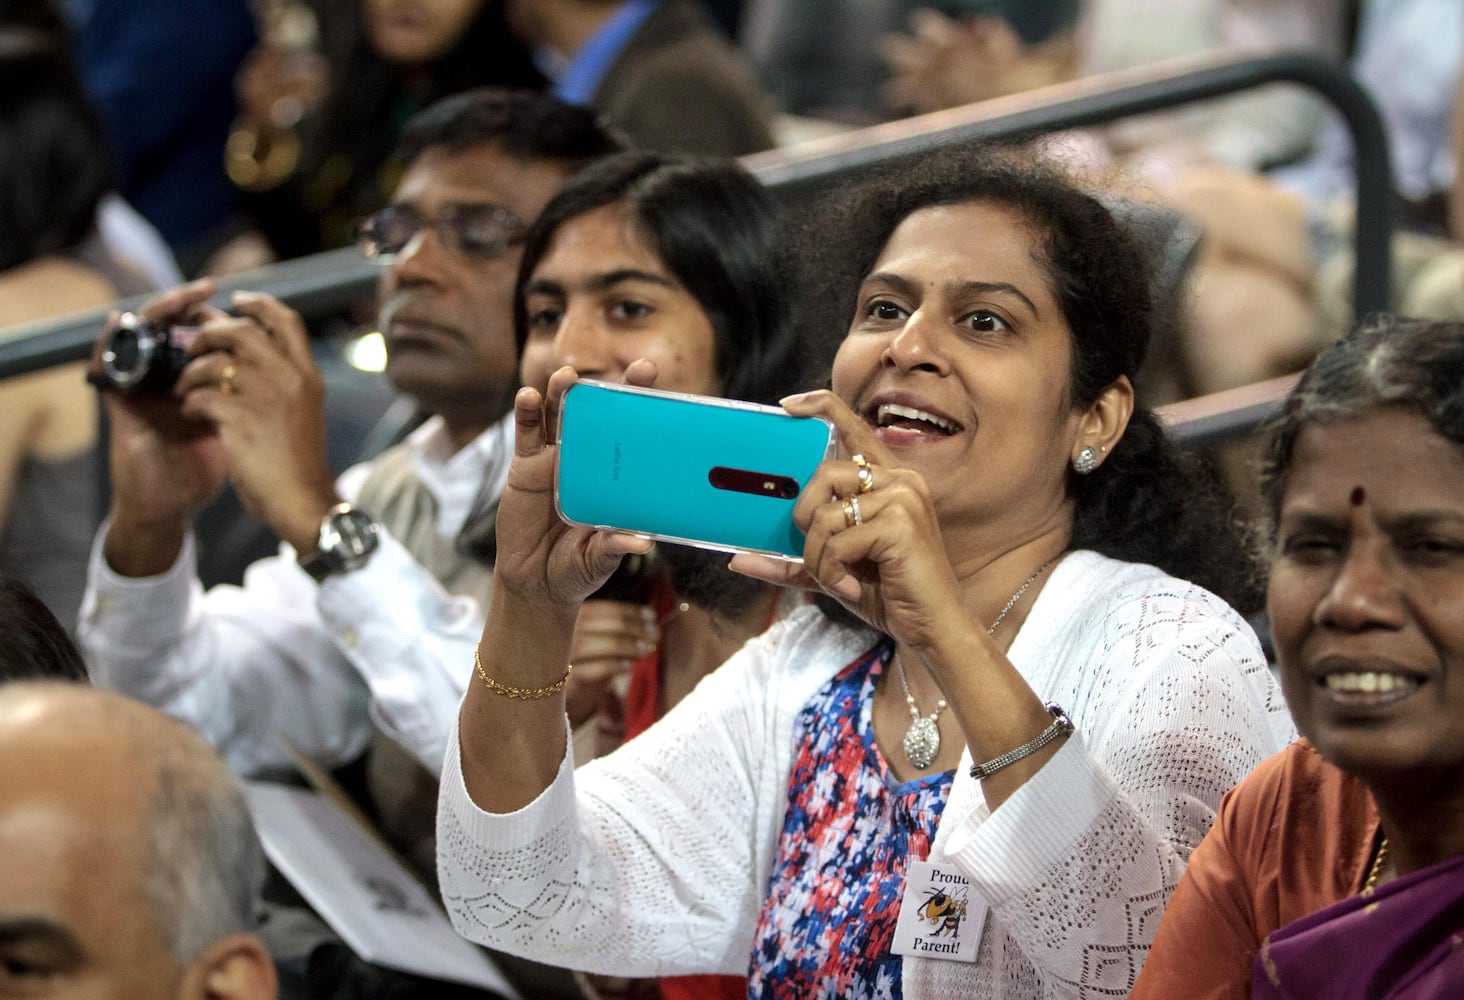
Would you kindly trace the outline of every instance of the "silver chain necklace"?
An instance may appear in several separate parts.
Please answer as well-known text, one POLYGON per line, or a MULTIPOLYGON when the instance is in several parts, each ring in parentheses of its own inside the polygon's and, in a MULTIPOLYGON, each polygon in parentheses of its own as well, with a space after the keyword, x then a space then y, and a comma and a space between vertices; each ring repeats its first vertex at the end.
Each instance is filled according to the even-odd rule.
MULTIPOLYGON (((921 716, 909 686, 903 661, 897 657, 895 662, 907 705, 911 714, 912 721, 903 739, 903 749, 909 763, 914 767, 922 770, 930 766, 938 755, 941 743, 938 718, 948 705, 944 697, 938 700, 934 711, 928 716, 921 716)), ((993 635, 1016 604, 1031 585, 1053 562, 1055 555, 1036 569, 1019 587, 986 630, 989 636, 993 635)))

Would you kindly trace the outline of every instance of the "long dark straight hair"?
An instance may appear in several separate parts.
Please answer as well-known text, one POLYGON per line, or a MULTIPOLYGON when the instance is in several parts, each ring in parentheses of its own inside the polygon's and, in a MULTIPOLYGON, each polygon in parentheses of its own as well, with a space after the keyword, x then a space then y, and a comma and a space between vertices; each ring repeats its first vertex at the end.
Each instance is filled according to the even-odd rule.
POLYGON ((782 266, 782 231, 779 212, 763 187, 735 161, 644 152, 630 152, 601 160, 572 177, 545 208, 525 239, 514 303, 515 332, 521 350, 529 338, 523 290, 563 224, 599 208, 617 203, 671 273, 705 311, 714 331, 717 372, 726 397, 772 403, 800 386, 801 373, 792 316, 790 283, 782 266))
POLYGON ((98 203, 114 184, 106 132, 71 61, 69 34, 54 7, 44 0, 27 0, 6 5, 0 16, 0 272, 44 256, 63 253, 82 241, 95 226, 98 203))

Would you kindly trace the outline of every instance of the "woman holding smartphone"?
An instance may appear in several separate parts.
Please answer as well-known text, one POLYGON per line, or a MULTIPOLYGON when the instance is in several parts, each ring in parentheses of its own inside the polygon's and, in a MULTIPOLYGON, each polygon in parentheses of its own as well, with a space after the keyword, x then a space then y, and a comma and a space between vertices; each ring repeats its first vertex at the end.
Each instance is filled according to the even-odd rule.
MULTIPOLYGON (((661 389, 773 403, 799 383, 790 296, 778 267, 780 219, 767 193, 735 162, 636 152, 607 158, 570 179, 525 237, 514 308, 523 384, 545 392, 553 371, 570 364, 584 377, 618 382, 634 360, 654 360, 661 389)), ((599 747, 576 746, 578 751, 613 749, 624 735, 608 682, 635 669, 629 696, 629 736, 644 729, 750 637, 764 630, 776 612, 778 589, 725 570, 726 557, 678 546, 662 546, 652 559, 623 568, 581 608, 570 655, 577 672, 567 687, 571 723, 578 725, 600 709, 599 747)))
MULTIPOLYGON (((617 382, 637 358, 655 361, 661 389, 773 403, 799 383, 789 290, 778 265, 781 229, 773 201, 750 174, 731 161, 635 152, 604 159, 568 180, 525 237, 514 309, 523 383, 543 392, 555 370, 571 364, 582 376, 617 382)), ((730 572, 723 554, 664 544, 651 557, 629 561, 580 608, 568 657, 575 671, 566 688, 566 710, 574 731, 574 757, 580 763, 640 734, 745 642, 802 602, 802 594, 730 572)), ((665 978, 657 990, 664 1000, 746 996, 745 976, 665 978)))
MULTIPOLYGON (((1135 409, 1131 384, 1150 336, 1151 295, 1140 250, 1102 204, 1041 170, 966 155, 939 155, 866 184, 817 222, 828 287, 806 302, 852 318, 833 365, 832 390, 785 399, 788 411, 832 420, 844 453, 821 467, 795 507, 808 541, 801 566, 737 556, 733 567, 768 581, 809 587, 840 606, 838 616, 806 607, 749 643, 646 734, 577 773, 566 764, 562 692, 570 624, 580 603, 643 539, 565 526, 553 514, 555 405, 577 373, 565 368, 516 399, 517 453, 499 515, 500 543, 479 682, 468 693, 445 767, 439 818, 439 867, 445 899, 460 932, 504 949, 618 974, 747 970, 751 995, 1121 996, 1132 984, 1160 911, 1224 792, 1290 733, 1255 637, 1227 602, 1254 604, 1252 567, 1218 507, 1146 411, 1135 409)), ((625 380, 654 383, 659 365, 636 361, 625 380)))

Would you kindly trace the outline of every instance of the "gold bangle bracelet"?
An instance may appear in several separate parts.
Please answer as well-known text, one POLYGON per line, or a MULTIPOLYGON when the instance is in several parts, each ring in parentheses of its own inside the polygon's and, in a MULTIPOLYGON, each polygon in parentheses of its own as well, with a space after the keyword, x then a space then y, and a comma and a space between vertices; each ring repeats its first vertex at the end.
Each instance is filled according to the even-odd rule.
POLYGON ((563 689, 572 673, 573 665, 568 663, 565 673, 558 681, 542 687, 529 689, 515 687, 498 683, 488 676, 482 664, 478 647, 475 647, 474 662, 478 674, 491 692, 514 699, 527 700, 539 700, 554 694, 563 689))

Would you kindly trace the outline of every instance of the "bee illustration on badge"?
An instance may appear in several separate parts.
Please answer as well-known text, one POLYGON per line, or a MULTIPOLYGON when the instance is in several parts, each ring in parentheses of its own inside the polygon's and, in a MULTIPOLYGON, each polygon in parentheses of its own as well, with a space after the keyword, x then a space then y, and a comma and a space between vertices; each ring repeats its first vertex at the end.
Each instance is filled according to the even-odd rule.
POLYGON ((960 923, 967 913, 966 899, 947 894, 943 889, 926 889, 927 900, 916 910, 919 918, 935 927, 934 936, 948 935, 954 937, 958 935, 960 923))

